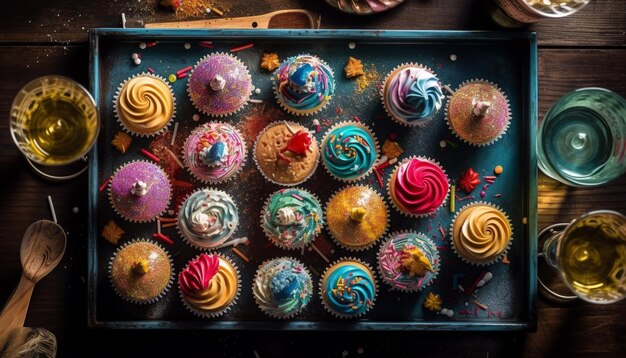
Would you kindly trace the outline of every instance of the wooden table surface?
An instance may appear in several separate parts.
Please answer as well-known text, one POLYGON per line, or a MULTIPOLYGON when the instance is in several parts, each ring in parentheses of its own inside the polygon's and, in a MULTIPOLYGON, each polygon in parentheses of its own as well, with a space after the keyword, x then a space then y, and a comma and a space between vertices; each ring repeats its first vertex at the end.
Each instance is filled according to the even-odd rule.
MULTIPOLYGON (((41 179, 29 169, 9 134, 8 116, 10 103, 20 87, 35 77, 48 74, 59 74, 71 77, 87 86, 89 58, 86 40, 88 28, 121 26, 121 13, 149 21, 190 19, 195 17, 175 15, 157 6, 158 0, 110 0, 106 1, 23 0, 0 2, 0 111, 6 119, 0 122, 0 213, 0 302, 6 301, 17 283, 20 273, 19 246, 21 237, 29 224, 38 219, 51 219, 46 196, 53 197, 59 222, 67 231, 68 247, 60 266, 36 286, 26 321, 26 326, 47 328, 58 337, 58 357, 110 356, 114 357, 200 353, 204 356, 243 357, 284 357, 308 356, 328 357, 392 356, 396 357, 429 356, 472 356, 483 357, 506 356, 624 356, 626 349, 626 302, 604 306, 597 306, 580 302, 561 304, 539 295, 537 331, 529 333, 451 332, 350 333, 332 332, 205 332, 165 331, 151 332, 90 330, 86 328, 87 222, 87 176, 69 182, 51 183, 41 179)), ((523 30, 537 31, 539 43, 539 119, 558 97, 573 89, 588 86, 606 87, 626 97, 626 0, 593 0, 585 9, 570 17, 546 21, 523 30)), ((214 4, 227 10, 227 16, 247 16, 287 8, 304 8, 322 14, 322 28, 489 30, 499 30, 489 19, 482 0, 409 0, 387 13, 365 17, 349 16, 333 9, 320 0, 214 0, 214 4)), ((568 221, 590 209, 611 209, 626 213, 626 176, 604 187, 588 189, 566 187, 539 174, 538 228, 542 229, 551 223, 568 221)), ((202 0, 185 0, 196 3, 202 0)))

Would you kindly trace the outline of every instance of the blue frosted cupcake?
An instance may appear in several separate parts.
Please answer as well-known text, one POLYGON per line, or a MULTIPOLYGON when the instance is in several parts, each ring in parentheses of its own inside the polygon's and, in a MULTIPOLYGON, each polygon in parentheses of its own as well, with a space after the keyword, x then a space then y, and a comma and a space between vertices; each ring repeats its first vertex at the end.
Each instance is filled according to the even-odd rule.
POLYGON ((336 178, 343 181, 356 181, 368 175, 371 171, 378 158, 378 145, 377 140, 371 130, 366 126, 360 123, 341 122, 332 127, 326 134, 322 143, 321 150, 324 166, 329 173, 336 178))
POLYGON ((358 317, 366 313, 373 307, 377 293, 377 284, 373 271, 364 263, 356 259, 351 258, 347 259, 342 259, 332 264, 325 272, 320 283, 320 296, 326 310, 334 316, 341 318, 353 318, 358 317))
POLYGON ((258 306, 263 312, 271 317, 284 319, 292 317, 301 312, 307 305, 310 302, 313 290, 312 281, 310 275, 301 262, 292 258, 285 257, 270 260, 263 263, 258 269, 253 282, 253 295, 258 306))
POLYGON ((268 198, 264 207, 261 218, 261 225, 267 237, 276 245, 285 249, 300 249, 311 243, 320 232, 323 225, 323 212, 320 204, 317 198, 307 191, 296 188, 290 188, 277 191, 268 198))

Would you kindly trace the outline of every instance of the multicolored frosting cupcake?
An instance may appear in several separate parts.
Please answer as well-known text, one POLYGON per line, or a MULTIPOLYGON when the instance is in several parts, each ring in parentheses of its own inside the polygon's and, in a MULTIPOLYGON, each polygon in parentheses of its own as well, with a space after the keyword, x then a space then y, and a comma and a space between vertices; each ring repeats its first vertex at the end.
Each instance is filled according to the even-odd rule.
POLYGON ((189 78, 187 91, 194 106, 200 111, 210 116, 219 117, 230 115, 235 113, 245 106, 249 99, 252 89, 251 77, 246 66, 237 58, 231 55, 223 53, 214 53, 201 58, 194 67, 189 78))
POLYGON ((388 74, 381 89, 381 95, 383 106, 390 117, 400 124, 408 126, 415 126, 423 124, 434 116, 441 108, 444 97, 439 81, 435 74, 429 69, 421 65, 412 63, 400 65, 388 74))
POLYGON ((320 232, 323 225, 323 214, 321 206, 317 198, 306 190, 294 188, 289 188, 276 191, 266 201, 261 217, 261 225, 267 237, 276 245, 285 249, 299 249, 304 247, 311 243, 320 232))
POLYGON ((448 178, 445 172, 438 163, 430 159, 413 156, 404 160, 398 164, 391 176, 388 185, 388 190, 391 198, 397 210, 406 216, 423 217, 435 212, 438 208, 444 204, 449 193, 449 183, 448 178))
POLYGON ((156 302, 170 289, 174 272, 171 259, 168 253, 160 246, 144 239, 129 242, 118 248, 109 263, 109 277, 112 285, 118 296, 127 301, 139 304, 147 304, 156 302))
POLYGON ((476 202, 467 205, 460 209, 456 215, 451 225, 452 247, 459 257, 465 262, 480 266, 491 264, 501 259, 506 253, 512 240, 513 229, 508 217, 503 211, 496 206, 492 204, 484 202, 476 202))
POLYGON ((153 221, 167 209, 171 198, 171 185, 167 175, 160 167, 152 163, 145 161, 134 161, 124 165, 116 170, 109 184, 109 199, 114 211, 126 220, 133 222, 146 222, 153 221))
POLYGON ((366 264, 356 259, 349 258, 339 260, 326 269, 320 283, 320 296, 326 310, 334 316, 341 318, 355 318, 364 314, 373 307, 377 294, 377 285, 374 273, 366 264))
POLYGON ((438 274, 440 263, 440 257, 435 245, 427 236, 422 233, 406 232, 397 232, 390 235, 389 239, 382 245, 378 255, 378 268, 383 281, 390 285, 393 291, 395 289, 402 291, 411 292, 418 291, 429 285, 434 281, 438 274))
POLYGON ((183 148, 183 153, 184 163, 189 172, 196 178, 205 183, 215 184, 227 181, 235 176, 245 163, 246 155, 246 147, 245 142, 240 132, 231 125, 220 122, 209 122, 197 127, 188 137, 183 148))
POLYGON ((233 234, 236 230, 239 224, 239 212, 231 196, 222 191, 206 188, 195 191, 189 195, 180 206, 177 221, 179 232, 186 242, 193 246, 202 249, 216 249, 231 244, 233 234))
POLYGON ((482 80, 472 80, 461 84, 451 97, 447 105, 446 114, 449 127, 458 138, 471 145, 480 147, 494 143, 506 132, 510 124, 511 116, 510 106, 506 95, 493 83, 482 80))
POLYGON ((271 317, 278 318, 291 318, 303 310, 310 301, 313 291, 312 281, 310 275, 301 262, 293 258, 283 257, 264 262, 258 269, 255 276, 252 289, 255 301, 258 306, 263 312, 271 317))
POLYGON ((258 136, 254 146, 254 159, 258 168, 267 180, 276 184, 289 186, 299 184, 307 180, 313 173, 318 165, 319 151, 317 142, 311 133, 304 127, 298 124, 282 121, 268 125, 258 136))
POLYGON ((378 143, 372 131, 366 126, 360 123, 354 123, 342 122, 333 126, 326 134, 322 143, 322 156, 324 165, 329 173, 339 180, 346 181, 355 181, 364 177, 370 173, 372 168, 378 157, 378 143))
POLYGON ((329 66, 318 58, 310 55, 299 55, 287 59, 283 61, 275 73, 275 94, 279 104, 289 113, 299 115, 311 115, 323 109, 329 102, 334 92, 335 85, 333 72, 329 66))
POLYGON ((179 275, 178 280, 179 287, 182 300, 186 308, 191 312, 199 316, 209 318, 221 316, 231 308, 236 302, 240 293, 241 288, 239 273, 237 269, 227 257, 219 255, 208 255, 203 253, 189 262, 179 275))
POLYGON ((385 234, 389 225, 389 215, 387 205, 382 197, 374 190, 366 186, 358 185, 343 188, 334 194, 329 200, 326 206, 327 227, 334 240, 341 246, 350 250, 362 250, 370 247, 385 234))
POLYGON ((132 134, 143 136, 153 136, 161 133, 169 124, 174 117, 176 112, 175 99, 172 89, 161 77, 147 73, 142 73, 129 78, 119 86, 115 93, 113 103, 114 113, 118 121, 124 130, 132 134))

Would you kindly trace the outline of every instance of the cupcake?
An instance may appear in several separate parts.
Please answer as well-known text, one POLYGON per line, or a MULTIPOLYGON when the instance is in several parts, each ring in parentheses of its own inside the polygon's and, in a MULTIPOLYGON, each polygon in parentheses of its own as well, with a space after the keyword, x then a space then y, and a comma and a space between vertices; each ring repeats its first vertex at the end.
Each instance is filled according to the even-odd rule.
POLYGON ((195 178, 205 183, 215 184, 227 181, 235 176, 235 174, 243 167, 246 157, 246 147, 245 142, 239 131, 229 124, 218 122, 209 122, 197 127, 188 137, 183 148, 183 155, 185 167, 195 178))
POLYGON ((447 105, 447 121, 450 128, 457 137, 467 143, 474 146, 484 146, 496 142, 501 136, 505 134, 510 124, 511 114, 508 99, 498 87, 490 82, 482 80, 474 80, 464 83, 454 92, 447 105))
POLYGON ((406 232, 398 232, 392 234, 386 242, 382 245, 378 254, 378 268, 383 281, 390 285, 392 290, 396 289, 401 291, 412 292, 418 291, 432 283, 437 276, 439 270, 440 258, 437 250, 435 244, 422 233, 406 232))
POLYGON ((501 259, 506 253, 510 245, 512 238, 512 227, 507 215, 495 205, 483 202, 476 202, 465 206, 459 210, 454 219, 451 226, 452 246, 457 255, 465 262, 481 266, 493 263, 501 259))
POLYGON ((327 132, 322 143, 321 151, 324 165, 328 172, 336 178, 343 181, 356 181, 368 175, 377 159, 378 155, 378 149, 377 141, 371 130, 366 126, 360 123, 353 123, 343 122, 335 125, 327 132))
POLYGON ((359 185, 344 188, 334 194, 329 200, 326 206, 327 227, 332 237, 339 245, 350 250, 362 250, 370 247, 385 234, 389 224, 388 208, 383 198, 374 190, 367 186, 359 185))
POLYGON ((363 315, 373 307, 377 293, 377 285, 374 274, 370 268, 364 263, 355 259, 343 259, 332 264, 324 273, 320 283, 320 296, 326 310, 336 317, 343 318, 354 318, 363 315))
POLYGON ((445 172, 438 163, 426 158, 418 157, 413 156, 404 160, 396 166, 390 178, 388 185, 388 189, 390 196, 398 211, 407 216, 420 217, 426 216, 435 212, 438 208, 444 204, 449 192, 449 185, 448 178, 445 172))
POLYGON ((236 267, 230 261, 227 257, 215 254, 209 255, 203 253, 189 262, 185 268, 179 273, 178 282, 182 301, 186 308, 191 312, 199 316, 209 318, 221 316, 230 309, 237 301, 240 291, 240 282, 239 273, 236 267))
POLYGON ((259 308, 266 314, 271 317, 278 318, 291 318, 303 310, 310 301, 313 291, 312 281, 310 275, 301 262, 295 259, 286 257, 269 260, 263 263, 258 269, 255 276, 252 289, 255 301, 259 308))
POLYGON ((249 99, 252 89, 251 77, 245 65, 238 59, 231 55, 223 53, 214 53, 206 56, 199 60, 193 69, 189 78, 187 90, 192 103, 199 111, 214 117, 221 117, 236 113, 246 104, 249 99))
POLYGON ((126 243, 117 250, 111 259, 109 265, 109 275, 110 281, 117 295, 123 299, 132 303, 143 304, 153 303, 159 300, 169 289, 172 283, 173 271, 172 262, 168 253, 161 246, 146 240, 142 239, 126 243))
POLYGON ((277 191, 268 198, 263 209, 261 217, 261 225, 267 237, 276 245, 285 249, 300 249, 311 243, 320 232, 323 225, 323 214, 321 206, 316 197, 307 191, 295 188, 290 188, 277 191))
POLYGON ((290 113, 297 115, 311 115, 323 109, 329 102, 334 92, 335 85, 333 72, 329 66, 318 58, 310 55, 299 55, 287 59, 283 61, 275 73, 275 85, 274 89, 277 100, 280 106, 290 113))
POLYGON ((306 128, 292 122, 283 122, 269 124, 258 136, 254 146, 254 159, 258 168, 267 180, 277 184, 290 186, 299 184, 307 180, 313 173, 317 167, 319 156, 319 150, 316 140, 306 128))
POLYGON ((180 206, 177 221, 178 228, 179 232, 186 242, 193 246, 202 249, 217 249, 231 244, 233 234, 236 230, 239 224, 239 217, 238 210, 232 198, 225 192, 208 188, 204 188, 196 191, 189 195, 180 206))
POLYGON ((145 161, 134 161, 124 165, 116 170, 109 184, 109 200, 115 212, 128 221, 135 222, 146 222, 153 221, 167 209, 171 198, 171 185, 165 172, 158 166, 152 163, 145 161))
POLYGON ((143 73, 132 77, 123 82, 115 92, 113 104, 114 112, 117 120, 125 131, 141 136, 154 136, 163 132, 174 117, 176 112, 175 99, 171 87, 167 84, 163 78, 152 74, 143 73))
POLYGON ((434 73, 429 69, 421 65, 412 63, 399 66, 388 74, 381 89, 381 96, 383 105, 388 115, 395 121, 400 124, 407 126, 417 126, 425 123, 435 115, 441 107, 444 96, 438 79, 434 73))

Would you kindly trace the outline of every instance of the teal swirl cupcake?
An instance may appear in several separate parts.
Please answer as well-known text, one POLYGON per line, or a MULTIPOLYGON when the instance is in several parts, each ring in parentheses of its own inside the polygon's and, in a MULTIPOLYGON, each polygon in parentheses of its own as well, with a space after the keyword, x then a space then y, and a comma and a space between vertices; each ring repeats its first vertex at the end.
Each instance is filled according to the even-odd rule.
POLYGON ((257 305, 263 312, 271 317, 284 319, 293 317, 300 312, 307 306, 311 299, 313 291, 312 281, 310 275, 301 262, 293 258, 283 257, 264 262, 257 270, 253 283, 253 295, 257 305))
POLYGON ((317 198, 306 190, 295 188, 289 188, 276 191, 266 201, 261 217, 261 225, 267 237, 277 246, 286 249, 300 249, 311 243, 314 239, 321 231, 323 224, 323 211, 317 198))
POLYGON ((360 123, 341 122, 332 127, 326 134, 322 143, 321 149, 324 166, 328 172, 336 178, 343 181, 355 181, 367 176, 378 158, 378 145, 376 137, 368 127, 360 123))
POLYGON ((274 89, 277 101, 281 107, 291 114, 300 115, 311 115, 323 109, 329 102, 334 92, 335 85, 333 71, 329 66, 317 57, 309 55, 300 55, 286 59, 275 72, 275 84, 274 89))
POLYGON ((356 259, 351 258, 349 259, 342 259, 332 264, 324 273, 320 283, 320 296, 326 310, 336 317, 343 318, 354 318, 363 315, 373 307, 377 293, 377 284, 373 271, 364 263, 356 259))
POLYGON ((180 206, 177 221, 179 233, 187 243, 198 248, 207 250, 216 249, 233 244, 232 236, 239 224, 239 220, 238 209, 230 196, 222 191, 207 188, 196 191, 189 195, 180 206))

